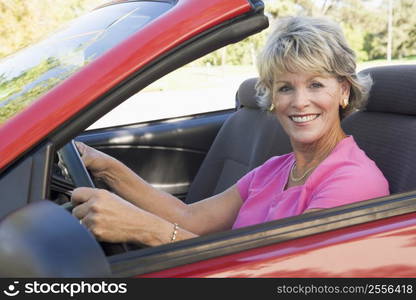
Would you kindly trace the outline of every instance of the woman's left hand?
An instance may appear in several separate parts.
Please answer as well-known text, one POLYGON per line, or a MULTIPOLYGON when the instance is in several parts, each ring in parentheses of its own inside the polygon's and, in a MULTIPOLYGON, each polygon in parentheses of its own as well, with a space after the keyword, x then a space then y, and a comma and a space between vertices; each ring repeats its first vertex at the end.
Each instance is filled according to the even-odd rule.
POLYGON ((97 240, 111 242, 115 243, 120 242, 134 242, 139 240, 140 228, 144 225, 141 221, 143 213, 141 209, 128 202, 116 195, 105 190, 82 187, 73 191, 71 200, 75 207, 71 213, 80 220, 80 223, 87 227, 95 236, 97 240))

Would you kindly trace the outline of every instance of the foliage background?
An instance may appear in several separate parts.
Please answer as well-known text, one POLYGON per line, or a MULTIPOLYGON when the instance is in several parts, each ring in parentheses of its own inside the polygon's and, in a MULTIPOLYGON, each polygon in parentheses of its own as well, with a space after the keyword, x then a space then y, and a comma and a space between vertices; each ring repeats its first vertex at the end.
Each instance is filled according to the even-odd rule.
MULTIPOLYGON (((322 16, 330 18, 338 22, 341 26, 348 41, 356 53, 359 62, 386 58, 388 33, 387 29, 388 11, 389 0, 270 0, 265 0, 266 8, 266 13, 269 17, 271 25, 268 29, 257 35, 250 37, 243 42, 218 51, 214 54, 203 59, 203 62, 213 65, 230 64, 253 62, 255 53, 263 46, 268 33, 273 26, 274 20, 280 17, 291 15, 322 16)), ((393 58, 400 59, 416 55, 415 45, 416 39, 416 18, 412 17, 416 9, 416 0, 393 0, 393 39, 392 50, 393 58)))
POLYGON ((36 42, 46 37, 72 19, 85 13, 97 6, 107 2, 103 0, 0 0, 0 57, 6 56, 18 50, 36 42))
MULTIPOLYGON (((293 15, 325 16, 333 19, 340 23, 348 40, 355 51, 359 61, 365 61, 385 58, 387 49, 387 24, 388 0, 264 0, 271 25, 275 19, 282 16, 293 15)), ((8 55, 26 46, 42 39, 72 19, 108 1, 105 0, 0 0, 0 58, 8 55)), ((415 55, 416 31, 416 18, 413 17, 413 13, 416 9, 416 0, 393 0, 393 54, 393 58, 401 58, 415 55)), ((268 29, 239 43, 220 50, 196 62, 197 65, 243 65, 252 64, 255 59, 255 54, 263 45, 269 29, 268 29)))

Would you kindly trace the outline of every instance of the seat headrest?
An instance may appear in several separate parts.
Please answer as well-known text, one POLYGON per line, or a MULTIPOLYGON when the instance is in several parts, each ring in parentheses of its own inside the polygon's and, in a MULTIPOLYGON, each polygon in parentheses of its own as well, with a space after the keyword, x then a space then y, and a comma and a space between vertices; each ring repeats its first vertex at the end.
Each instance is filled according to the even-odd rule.
POLYGON ((258 98, 256 95, 256 91, 255 86, 257 82, 258 78, 249 78, 241 83, 236 95, 237 107, 243 106, 245 107, 252 108, 256 108, 258 109, 259 107, 257 103, 258 98))
POLYGON ((373 85, 371 89, 368 102, 365 111, 373 112, 394 113, 412 115, 416 115, 416 65, 392 65, 390 66, 375 67, 363 70, 359 73, 370 74, 373 80, 373 85))

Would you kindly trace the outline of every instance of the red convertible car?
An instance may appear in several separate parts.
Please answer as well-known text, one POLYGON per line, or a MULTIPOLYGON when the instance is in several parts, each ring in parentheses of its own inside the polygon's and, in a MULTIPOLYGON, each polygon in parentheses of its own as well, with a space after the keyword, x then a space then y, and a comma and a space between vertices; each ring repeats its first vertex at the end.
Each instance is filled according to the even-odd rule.
POLYGON ((391 195, 239 229, 227 231, 156 247, 141 247, 137 245, 101 243, 69 213, 69 192, 77 186, 104 186, 91 180, 74 146, 73 140, 82 141, 119 159, 149 182, 190 204, 226 189, 245 173, 273 156, 291 151, 289 142, 275 118, 257 107, 254 89, 256 78, 247 78, 237 91, 235 108, 231 109, 142 123, 88 130, 89 126, 128 98, 168 73, 204 55, 228 44, 237 42, 266 28, 269 24, 261 0, 185 0, 129 1, 109 2, 83 16, 49 38, 0 61, 0 276, 5 277, 416 277, 416 163, 413 163, 416 150, 416 65, 409 65, 377 67, 362 71, 371 73, 375 83, 365 110, 355 112, 343 120, 343 127, 378 165, 390 183, 391 195))

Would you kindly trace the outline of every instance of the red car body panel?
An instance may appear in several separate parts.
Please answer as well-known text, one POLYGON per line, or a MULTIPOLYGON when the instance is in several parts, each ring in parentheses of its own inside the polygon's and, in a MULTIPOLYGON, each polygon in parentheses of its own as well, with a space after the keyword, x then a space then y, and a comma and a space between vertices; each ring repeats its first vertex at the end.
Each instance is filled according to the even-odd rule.
POLYGON ((0 129, 0 169, 2 169, 28 150, 75 114, 93 102, 98 97, 147 64, 176 46, 204 31, 227 20, 250 11, 251 7, 246 0, 227 0, 193 1, 181 0, 162 18, 158 18, 125 41, 85 67, 82 71, 69 78, 33 103, 26 109, 5 123, 0 129), (164 40, 159 38, 163 31, 164 40))
POLYGON ((204 261, 154 273, 146 274, 140 277, 280 277, 416 277, 416 264, 414 248, 416 244, 416 214, 408 214, 374 222, 366 223, 303 238, 276 244, 204 261))

